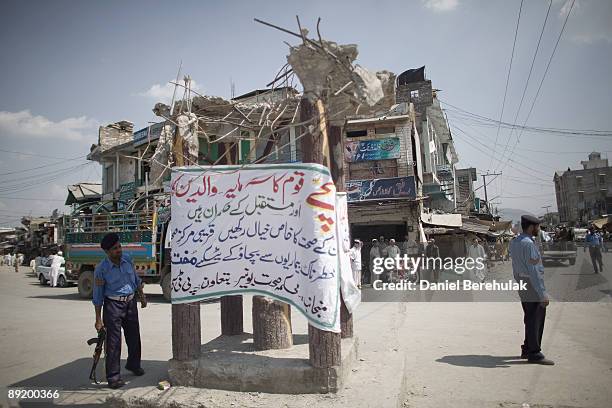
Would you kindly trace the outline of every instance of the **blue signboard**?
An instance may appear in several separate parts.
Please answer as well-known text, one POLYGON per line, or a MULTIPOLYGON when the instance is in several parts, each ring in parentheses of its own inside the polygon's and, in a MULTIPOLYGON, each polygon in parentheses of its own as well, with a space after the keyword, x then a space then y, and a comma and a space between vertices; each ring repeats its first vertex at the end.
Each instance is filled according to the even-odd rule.
POLYGON ((158 139, 161 133, 161 130, 165 122, 160 122, 144 128, 133 133, 133 138, 134 146, 138 146, 148 142, 148 141, 152 141, 158 139))
POLYGON ((404 177, 387 178, 368 180, 353 180, 346 183, 347 196, 349 202, 354 202, 368 200, 393 199, 403 198, 410 199, 416 199, 415 180, 414 176, 404 177))
POLYGON ((345 147, 345 160, 348 162, 354 162, 375 160, 396 159, 400 157, 400 140, 396 137, 389 138, 346 142, 345 147))

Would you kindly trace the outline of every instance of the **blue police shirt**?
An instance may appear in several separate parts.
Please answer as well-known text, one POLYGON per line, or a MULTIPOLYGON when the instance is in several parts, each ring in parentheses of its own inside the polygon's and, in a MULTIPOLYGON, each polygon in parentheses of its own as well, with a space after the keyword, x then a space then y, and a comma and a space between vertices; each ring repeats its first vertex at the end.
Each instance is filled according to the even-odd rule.
POLYGON ((603 239, 599 233, 596 232, 592 234, 588 233, 585 238, 585 241, 588 247, 601 247, 603 244, 603 239))
POLYGON ((543 279, 544 269, 539 251, 532 237, 523 233, 511 241, 509 250, 512 261, 513 274, 516 281, 520 281, 523 278, 528 278, 540 298, 544 299, 546 292, 543 279), (535 266, 528 261, 530 260, 540 259, 539 263, 535 266))
POLYGON ((130 257, 124 254, 121 259, 120 265, 116 265, 107 257, 97 265, 94 274, 93 305, 100 306, 104 303, 104 298, 110 296, 126 296, 132 294, 141 284, 141 278, 136 274, 133 263, 130 257), (103 285, 99 285, 100 281, 104 281, 103 285))

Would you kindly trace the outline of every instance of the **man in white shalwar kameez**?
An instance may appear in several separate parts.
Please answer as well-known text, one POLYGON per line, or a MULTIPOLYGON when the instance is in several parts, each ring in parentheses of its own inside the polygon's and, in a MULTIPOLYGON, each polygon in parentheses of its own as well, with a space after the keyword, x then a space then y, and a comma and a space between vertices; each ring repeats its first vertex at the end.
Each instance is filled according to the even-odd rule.
POLYGON ((471 245, 468 247, 466 261, 470 259, 470 268, 466 268, 471 272, 470 280, 477 282, 483 282, 485 278, 487 273, 486 266, 486 254, 484 248, 480 243, 479 238, 474 238, 471 245), (480 258, 480 262, 476 262, 478 258, 480 258))
POLYGON ((52 257, 52 261, 51 266, 49 278, 50 286, 55 287, 57 286, 57 282, 61 265, 65 262, 65 260, 62 255, 64 254, 59 250, 58 253, 52 257))

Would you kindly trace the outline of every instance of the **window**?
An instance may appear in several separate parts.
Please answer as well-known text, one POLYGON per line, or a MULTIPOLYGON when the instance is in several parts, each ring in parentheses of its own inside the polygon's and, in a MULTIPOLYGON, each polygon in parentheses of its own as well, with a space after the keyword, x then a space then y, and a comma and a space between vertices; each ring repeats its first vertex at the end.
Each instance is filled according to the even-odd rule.
POLYGON ((379 127, 375 128, 375 134, 394 134, 395 132, 395 127, 391 126, 387 127, 379 127))
POLYGON ((577 176, 576 179, 576 185, 578 189, 582 188, 582 176, 577 176))
POLYGON ((367 136, 367 129, 362 129, 364 130, 359 130, 347 131, 346 134, 347 137, 360 137, 367 136))
POLYGON ((114 192, 114 165, 112 164, 107 167, 104 168, 104 193, 114 192))
POLYGON ((582 191, 578 191, 578 201, 580 202, 584 202, 584 192, 582 191))
POLYGON ((605 185, 606 183, 606 179, 605 181, 606 175, 604 174, 599 174, 599 184, 601 185, 605 185))
POLYGON ((414 99, 418 99, 419 97, 419 91, 417 90, 413 90, 411 91, 410 92, 410 96, 411 100, 414 99))

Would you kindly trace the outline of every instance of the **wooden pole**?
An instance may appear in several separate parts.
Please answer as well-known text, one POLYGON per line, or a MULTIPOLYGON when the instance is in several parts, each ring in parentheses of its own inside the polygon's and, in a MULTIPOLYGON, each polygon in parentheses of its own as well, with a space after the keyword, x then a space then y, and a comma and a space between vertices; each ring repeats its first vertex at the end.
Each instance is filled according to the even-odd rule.
MULTIPOLYGON (((300 121, 303 122, 310 120, 316 116, 319 118, 319 131, 312 133, 306 133, 302 138, 301 144, 304 163, 317 163, 329 166, 329 146, 327 138, 327 130, 325 122, 320 120, 325 118, 324 107, 322 101, 318 100, 315 106, 308 98, 304 97, 300 103, 300 121)), ((312 366, 318 368, 328 368, 334 366, 339 366, 341 362, 341 334, 328 331, 324 331, 309 325, 308 329, 309 343, 309 361, 312 366)))
MULTIPOLYGON (((221 323, 222 335, 239 335, 243 333, 243 300, 242 295, 235 295, 231 296, 222 296, 220 300, 221 308, 221 323)), ((232 164, 238 162, 237 158, 232 157, 232 149, 230 144, 222 143, 218 143, 218 153, 219 157, 223 157, 219 160, 219 164, 232 164)))
POLYGON ((254 296, 252 310, 254 348, 257 350, 280 349, 289 348, 293 345, 290 306, 284 302, 276 301, 270 298, 263 296, 254 296))
POLYGON ((243 299, 241 295, 236 295, 232 296, 224 296, 220 298, 221 312, 221 325, 222 335, 238 335, 243 334, 243 299))
POLYGON ((172 345, 173 359, 181 361, 191 360, 199 358, 200 354, 201 340, 200 307, 200 302, 184 304, 173 304, 171 309, 172 311, 172 345))
MULTIPOLYGON (((173 304, 171 309, 172 317, 172 350, 174 359, 181 361, 196 359, 200 357, 201 338, 200 302, 180 304, 173 304)), ((173 152, 176 165, 183 165, 185 161, 183 157, 183 140, 178 134, 178 128, 175 134, 175 139, 173 145, 173 152)))
MULTIPOLYGON (((330 169, 337 191, 345 191, 345 176, 343 154, 344 150, 342 136, 342 130, 340 126, 329 125, 329 131, 330 161, 330 169)), ((340 318, 341 316, 341 338, 349 338, 353 337, 353 316, 349 312, 343 300, 342 301, 340 318)))

